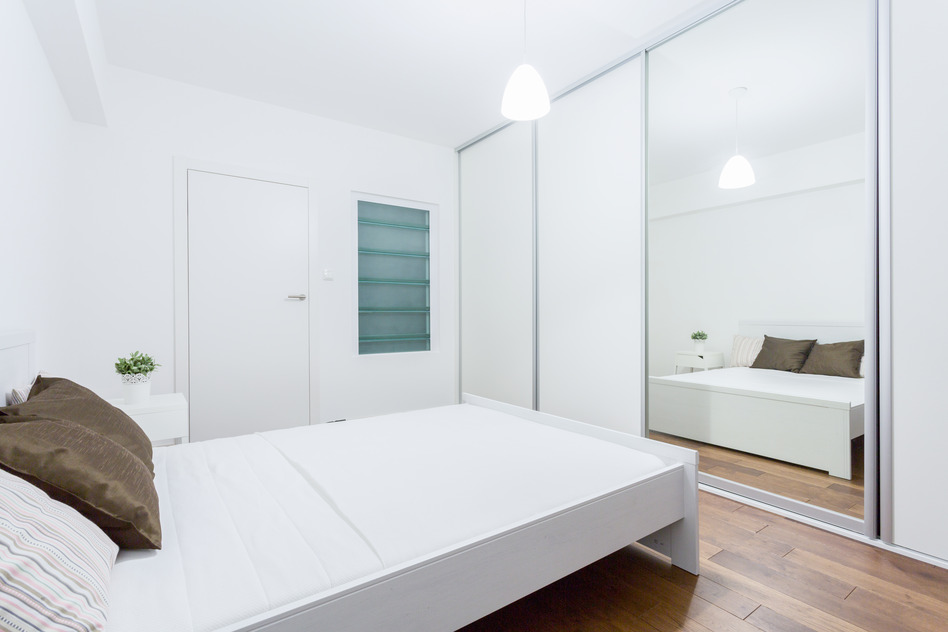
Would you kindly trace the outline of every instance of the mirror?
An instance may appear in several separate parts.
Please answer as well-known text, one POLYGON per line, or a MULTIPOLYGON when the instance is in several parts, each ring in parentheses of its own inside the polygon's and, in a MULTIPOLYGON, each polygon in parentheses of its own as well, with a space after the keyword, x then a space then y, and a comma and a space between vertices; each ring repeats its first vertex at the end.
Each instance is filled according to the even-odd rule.
POLYGON ((648 52, 648 422, 651 438, 698 449, 702 481, 740 493, 754 489, 819 508, 819 517, 848 526, 863 518, 865 382, 858 369, 870 310, 866 294, 873 251, 866 172, 868 159, 865 117, 870 53, 868 37, 869 4, 863 0, 745 0, 648 52), (725 165, 737 153, 747 160, 743 173, 721 175, 725 165))

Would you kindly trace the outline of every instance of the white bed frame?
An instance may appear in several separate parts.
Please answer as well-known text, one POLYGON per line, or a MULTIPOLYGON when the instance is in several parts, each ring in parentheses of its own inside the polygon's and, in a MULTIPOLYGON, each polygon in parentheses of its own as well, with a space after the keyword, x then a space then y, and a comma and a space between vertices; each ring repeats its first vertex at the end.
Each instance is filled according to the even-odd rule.
MULTIPOLYGON (((852 440, 864 434, 864 405, 851 406, 847 403, 690 384, 661 377, 649 377, 649 428, 664 433, 826 471, 831 475, 845 479, 852 478, 852 440)), ((863 339, 863 325, 848 323, 810 323, 779 321, 741 321, 738 328, 741 335, 757 337, 768 336, 795 339, 816 339, 821 343, 863 339)))
MULTIPOLYGON (((381 572, 221 629, 225 632, 292 632, 333 631, 439 632, 458 629, 637 540, 671 558, 672 563, 690 572, 698 574, 697 453, 682 448, 465 394, 463 402, 490 408, 545 425, 609 441, 658 456, 667 466, 629 485, 537 519, 510 525, 447 550, 381 572)), ((33 352, 33 340, 0 335, 0 388, 5 394, 21 381, 29 382, 32 365, 23 364, 33 352)))

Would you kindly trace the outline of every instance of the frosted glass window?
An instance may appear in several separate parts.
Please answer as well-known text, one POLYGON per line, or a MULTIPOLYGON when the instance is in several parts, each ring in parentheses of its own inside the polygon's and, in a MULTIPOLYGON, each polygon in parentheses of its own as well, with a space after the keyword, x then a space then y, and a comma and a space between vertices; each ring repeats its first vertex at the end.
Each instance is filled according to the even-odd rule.
POLYGON ((430 236, 429 211, 360 200, 358 206, 359 354, 367 354, 424 351, 431 349, 430 278, 430 236))

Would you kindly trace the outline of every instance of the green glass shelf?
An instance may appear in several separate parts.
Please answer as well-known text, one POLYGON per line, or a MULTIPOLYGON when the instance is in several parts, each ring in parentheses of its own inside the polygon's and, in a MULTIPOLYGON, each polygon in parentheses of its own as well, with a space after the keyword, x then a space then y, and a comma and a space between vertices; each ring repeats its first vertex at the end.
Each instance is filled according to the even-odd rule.
POLYGON ((403 224, 382 222, 359 219, 357 223, 361 225, 374 226, 387 227, 405 229, 414 230, 429 231, 429 226, 424 226, 403 224))
POLYGON ((360 278, 358 282, 361 284, 378 284, 401 285, 429 286, 430 282, 429 280, 410 280, 388 279, 376 279, 360 278))
POLYGON ((359 309, 359 313, 429 313, 431 309, 405 308, 363 308, 365 307, 359 309))
POLYGON ((428 258, 431 256, 427 253, 418 253, 406 252, 388 251, 361 249, 357 251, 360 254, 376 255, 405 257, 424 258, 428 258))
POLYGON ((392 334, 394 335, 370 336, 359 336, 359 343, 368 342, 385 342, 408 341, 425 341, 430 340, 430 335, 426 334, 410 334, 398 335, 392 334))

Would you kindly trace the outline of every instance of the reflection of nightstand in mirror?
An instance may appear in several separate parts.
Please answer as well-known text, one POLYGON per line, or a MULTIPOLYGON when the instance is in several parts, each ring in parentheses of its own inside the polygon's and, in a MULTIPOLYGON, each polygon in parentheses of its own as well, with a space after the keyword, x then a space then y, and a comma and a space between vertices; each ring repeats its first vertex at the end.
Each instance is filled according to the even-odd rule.
POLYGON ((684 351, 678 351, 675 356, 675 374, 678 374, 679 369, 685 368, 706 370, 724 367, 724 356, 723 352, 706 352, 700 353, 684 351))
POLYGON ((145 432, 153 444, 182 443, 187 443, 189 434, 188 405, 182 393, 153 395, 145 402, 138 404, 126 404, 123 399, 110 400, 111 404, 122 410, 132 418, 145 432))

